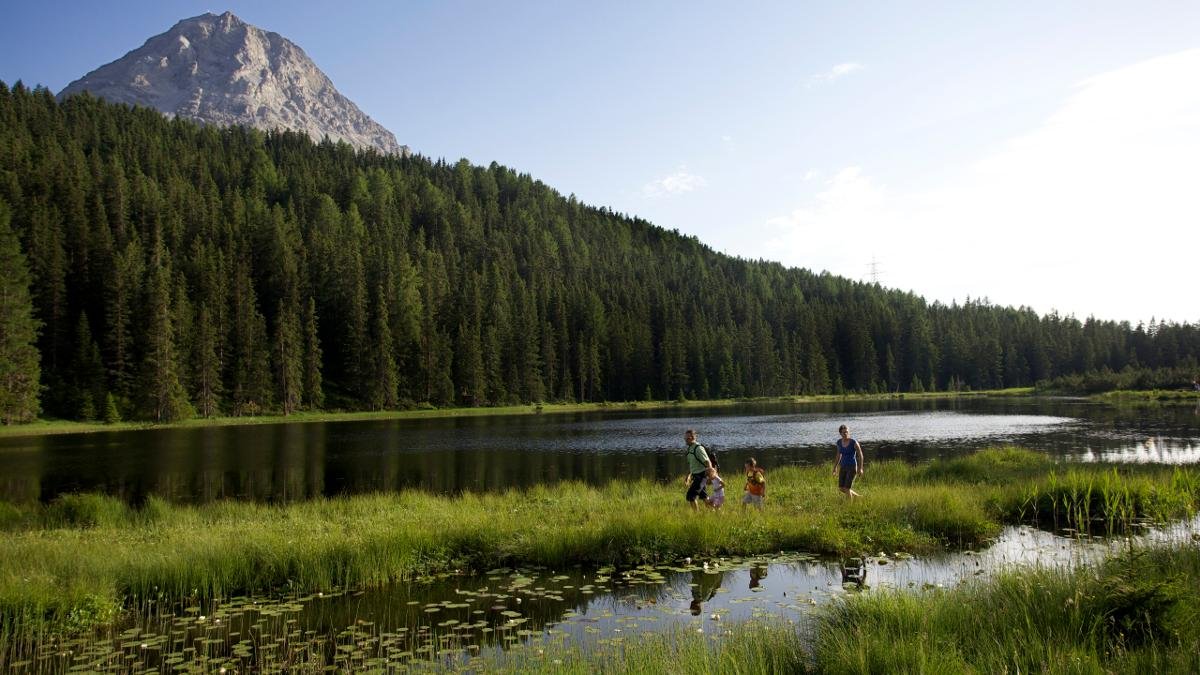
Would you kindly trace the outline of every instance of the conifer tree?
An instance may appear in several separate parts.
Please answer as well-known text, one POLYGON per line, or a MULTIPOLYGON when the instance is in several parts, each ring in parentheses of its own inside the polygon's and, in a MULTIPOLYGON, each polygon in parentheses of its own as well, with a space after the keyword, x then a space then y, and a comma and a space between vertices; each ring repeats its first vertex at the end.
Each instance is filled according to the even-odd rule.
POLYGON ((304 405, 310 409, 321 409, 324 404, 324 397, 322 377, 322 351, 319 338, 318 323, 315 298, 309 297, 304 328, 304 405))
POLYGON ((143 398, 143 410, 147 417, 159 422, 167 422, 189 417, 192 412, 185 390, 179 378, 173 323, 172 318, 170 272, 161 262, 162 251, 160 246, 155 253, 155 259, 149 272, 148 313, 144 330, 145 342, 140 391, 143 398))
POLYGON ((201 416, 206 418, 218 415, 220 398, 223 388, 221 376, 222 365, 217 355, 218 338, 207 304, 201 304, 198 314, 193 351, 193 374, 192 378, 195 404, 201 416))
POLYGON ((81 311, 75 334, 75 353, 71 363, 72 385, 72 394, 75 401, 75 412, 80 419, 88 420, 95 419, 98 406, 102 404, 105 391, 104 378, 104 368, 99 349, 93 338, 87 313, 81 311))
POLYGON ((257 297, 251 279, 249 262, 244 258, 237 265, 231 290, 232 314, 231 354, 229 366, 230 380, 231 413, 237 416, 260 414, 268 408, 271 400, 270 351, 264 318, 258 307, 257 297))
POLYGON ((376 290, 375 312, 373 319, 371 350, 372 378, 370 397, 372 407, 378 410, 395 408, 397 404, 397 376, 394 349, 386 301, 381 284, 376 290))
POLYGON ((278 304, 276 319, 276 332, 273 353, 279 398, 284 416, 289 415, 301 406, 304 387, 304 358, 302 338, 299 322, 298 309, 281 299, 278 304))
POLYGON ((106 315, 108 319, 107 342, 109 349, 108 365, 113 389, 119 400, 127 400, 131 393, 135 359, 134 346, 134 314, 140 306, 141 285, 144 274, 144 263, 139 238, 134 236, 124 246, 123 250, 117 255, 107 287, 106 315))
POLYGON ((69 353, 64 350, 70 330, 66 281, 67 263, 63 241, 62 218, 60 209, 47 198, 32 199, 29 208, 28 263, 32 281, 30 289, 35 299, 35 314, 41 323, 38 346, 42 360, 42 382, 49 397, 45 402, 51 411, 61 414, 71 414, 69 398, 66 394, 66 369, 69 353))
POLYGON ((10 213, 6 204, 0 200, 0 270, 5 270, 0 276, 0 422, 7 424, 27 422, 36 418, 40 411, 40 360, 37 344, 40 323, 34 315, 30 289, 29 271, 17 237, 10 226, 10 213))
POLYGON ((456 330, 454 361, 455 380, 460 394, 458 402, 466 405, 479 406, 485 402, 485 374, 481 340, 480 326, 482 319, 482 311, 478 276, 474 273, 467 273, 467 285, 463 290, 463 311, 456 330))
POLYGON ((341 343, 345 345, 345 372, 351 388, 362 401, 369 401, 373 390, 372 381, 372 371, 373 363, 368 352, 369 340, 369 325, 368 298, 365 272, 360 251, 355 250, 350 252, 343 282, 345 289, 344 311, 347 319, 343 328, 344 332, 341 343))
POLYGON ((107 392, 105 396, 103 419, 106 424, 114 424, 121 421, 121 416, 115 398, 111 392, 107 392))

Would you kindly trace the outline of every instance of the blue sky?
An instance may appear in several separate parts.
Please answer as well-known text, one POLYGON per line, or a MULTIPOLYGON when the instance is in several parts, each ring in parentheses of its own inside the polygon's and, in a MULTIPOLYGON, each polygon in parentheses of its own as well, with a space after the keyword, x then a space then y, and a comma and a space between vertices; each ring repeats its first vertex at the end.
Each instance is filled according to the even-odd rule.
POLYGON ((44 84, 55 91, 191 15, 225 11, 297 42, 347 96, 419 153, 486 165, 493 160, 530 174, 565 193, 699 237, 719 251, 867 279, 874 259, 882 283, 941 301, 986 297, 996 303, 1106 319, 1200 321, 1200 304, 1194 300, 1200 246, 1200 2, 817 3, 781 2, 352 2, 291 2, 9 3, 0 27, 0 80, 44 84))

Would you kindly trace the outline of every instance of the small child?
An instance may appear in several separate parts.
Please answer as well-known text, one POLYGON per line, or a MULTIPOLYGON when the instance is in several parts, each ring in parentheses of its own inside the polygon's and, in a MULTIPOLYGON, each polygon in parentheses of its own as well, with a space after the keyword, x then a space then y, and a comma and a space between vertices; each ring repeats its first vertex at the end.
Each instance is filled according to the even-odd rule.
POLYGON ((745 494, 742 501, 743 509, 747 504, 751 504, 761 510, 765 497, 766 483, 765 472, 757 464, 755 458, 750 458, 745 463, 746 484, 744 488, 745 494))
POLYGON ((725 484, 718 474, 716 466, 707 469, 706 491, 709 495, 706 501, 707 505, 715 510, 719 510, 725 501, 725 484))

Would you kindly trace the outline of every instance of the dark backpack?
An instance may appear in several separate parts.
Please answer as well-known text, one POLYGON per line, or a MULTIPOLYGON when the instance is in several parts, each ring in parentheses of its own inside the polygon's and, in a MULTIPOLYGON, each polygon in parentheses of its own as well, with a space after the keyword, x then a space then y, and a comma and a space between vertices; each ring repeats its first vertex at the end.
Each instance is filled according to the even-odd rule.
POLYGON ((715 450, 711 446, 695 443, 689 446, 688 453, 699 458, 695 453, 694 448, 699 446, 704 448, 712 466, 719 469, 719 466, 715 450))

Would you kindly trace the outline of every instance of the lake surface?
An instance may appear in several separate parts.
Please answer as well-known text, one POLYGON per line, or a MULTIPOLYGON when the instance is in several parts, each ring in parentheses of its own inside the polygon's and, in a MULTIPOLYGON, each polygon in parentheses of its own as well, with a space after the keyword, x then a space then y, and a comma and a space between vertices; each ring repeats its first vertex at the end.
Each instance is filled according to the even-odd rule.
POLYGON ((495 490, 568 480, 599 484, 615 479, 672 480, 686 471, 681 434, 688 427, 697 429, 701 442, 716 448, 725 467, 738 466, 751 455, 766 467, 832 462, 837 427, 845 422, 864 447, 868 463, 886 458, 919 461, 962 454, 995 445, 1017 444, 1067 460, 1192 464, 1200 462, 1200 408, 1189 404, 1115 406, 1074 399, 975 398, 892 400, 811 404, 777 403, 646 411, 619 407, 599 413, 262 425, 129 431, 0 439, 0 501, 47 501, 66 492, 104 492, 137 503, 152 494, 176 502, 203 502, 225 498, 283 502, 322 496, 419 488, 442 493, 495 490))

